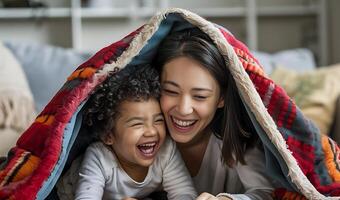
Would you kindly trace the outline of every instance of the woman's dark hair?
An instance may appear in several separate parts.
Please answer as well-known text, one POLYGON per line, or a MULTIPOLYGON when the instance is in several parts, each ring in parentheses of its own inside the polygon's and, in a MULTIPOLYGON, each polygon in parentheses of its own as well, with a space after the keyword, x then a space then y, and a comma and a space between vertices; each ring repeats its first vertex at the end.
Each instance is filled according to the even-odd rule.
POLYGON ((121 71, 113 75, 109 75, 105 81, 96 88, 95 92, 91 96, 85 106, 85 109, 83 115, 83 126, 91 133, 94 138, 98 140, 107 134, 111 133, 115 125, 115 121, 120 114, 119 107, 121 103, 126 100, 131 101, 144 101, 153 98, 159 99, 160 95, 160 85, 158 72, 154 68, 147 64, 148 65, 128 66, 121 71))
POLYGON ((222 154, 222 158, 229 167, 238 162, 245 164, 244 155, 245 152, 249 147, 254 145, 257 137, 257 135, 243 104, 237 89, 236 84, 228 68, 229 62, 225 60, 213 42, 208 36, 198 29, 191 29, 180 32, 175 32, 166 37, 162 42, 157 50, 157 54, 154 60, 154 64, 160 72, 161 72, 164 65, 173 59, 183 56, 188 57, 197 61, 208 70, 218 83, 220 90, 220 97, 224 99, 224 107, 217 109, 216 113, 210 125, 211 130, 219 137, 223 139, 222 154))

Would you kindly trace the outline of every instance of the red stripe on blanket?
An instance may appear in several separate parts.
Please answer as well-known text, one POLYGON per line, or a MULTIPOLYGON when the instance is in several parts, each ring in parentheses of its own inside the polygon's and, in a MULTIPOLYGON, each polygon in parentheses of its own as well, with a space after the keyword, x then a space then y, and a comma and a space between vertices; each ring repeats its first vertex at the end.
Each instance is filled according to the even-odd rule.
POLYGON ((287 129, 291 129, 294 121, 296 119, 296 115, 297 109, 295 104, 290 98, 289 103, 291 106, 291 107, 288 118, 287 119, 286 127, 287 129))
POLYGON ((219 29, 223 35, 230 45, 234 47, 235 48, 242 50, 243 52, 249 56, 259 65, 259 63, 256 58, 253 57, 246 45, 245 45, 240 41, 238 40, 233 36, 226 30, 222 27, 219 27, 219 29))
MULTIPOLYGON (((255 86, 256 89, 260 96, 263 102, 264 98, 265 100, 265 95, 266 95, 269 88, 269 86, 271 82, 270 80, 262 77, 257 74, 253 73, 249 73, 250 78, 255 86)), ((271 99, 271 96, 270 97, 271 99)))
POLYGON ((296 159, 304 174, 310 173, 314 173, 313 171, 314 167, 313 162, 314 164, 315 157, 314 152, 315 150, 313 146, 308 144, 306 144, 290 136, 288 136, 286 140, 287 146, 288 144, 288 149, 291 150, 293 155, 296 159))

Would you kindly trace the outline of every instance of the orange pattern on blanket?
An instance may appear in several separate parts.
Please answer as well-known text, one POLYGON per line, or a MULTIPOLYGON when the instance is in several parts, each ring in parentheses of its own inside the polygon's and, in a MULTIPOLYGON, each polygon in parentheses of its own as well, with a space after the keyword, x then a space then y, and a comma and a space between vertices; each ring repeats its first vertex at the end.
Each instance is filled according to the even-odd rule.
POLYGON ((340 150, 338 146, 336 145, 334 141, 330 140, 327 136, 323 135, 322 136, 322 147, 325 157, 325 164, 327 168, 329 174, 332 178, 334 182, 339 182, 340 180, 340 174, 338 170, 339 166, 335 166, 337 165, 335 164, 339 162, 335 162, 339 157, 339 155, 335 155, 335 153, 339 154, 340 150))
POLYGON ((82 68, 75 71, 69 76, 67 80, 69 80, 67 81, 73 80, 77 78, 85 79, 92 76, 97 70, 97 69, 90 67, 84 67, 86 68, 82 68))
POLYGON ((307 200, 307 198, 300 194, 295 192, 289 192, 287 191, 284 195, 282 199, 285 200, 307 200))
POLYGON ((246 71, 250 71, 254 73, 259 75, 264 76, 264 72, 262 68, 256 63, 252 57, 251 57, 246 53, 242 50, 237 48, 234 48, 235 51, 244 68, 246 71))
POLYGON ((42 115, 38 117, 37 117, 35 121, 36 122, 41 123, 47 125, 51 125, 55 119, 56 118, 52 115, 42 115))
POLYGON ((36 156, 32 155, 31 153, 26 151, 22 151, 18 157, 19 158, 12 163, 8 164, 11 165, 10 170, 6 173, 0 174, 1 179, 0 186, 1 187, 5 186, 6 185, 11 182, 14 182, 19 181, 23 179, 32 174, 35 169, 36 169, 40 162, 40 159, 36 156))
POLYGON ((16 182, 17 181, 21 180, 26 177, 32 174, 32 173, 37 167, 40 162, 40 159, 38 157, 31 154, 28 157, 28 159, 26 161, 16 173, 12 181, 16 182))

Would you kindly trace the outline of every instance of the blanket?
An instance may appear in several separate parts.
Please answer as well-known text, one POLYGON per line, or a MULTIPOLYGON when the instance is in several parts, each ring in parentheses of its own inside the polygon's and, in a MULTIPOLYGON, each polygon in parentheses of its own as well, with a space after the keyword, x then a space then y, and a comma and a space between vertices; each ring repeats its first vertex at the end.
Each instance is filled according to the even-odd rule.
POLYGON ((172 32, 192 28, 198 28, 207 34, 215 43, 222 55, 229 60, 229 68, 236 83, 243 102, 264 146, 267 170, 270 176, 280 184, 273 194, 276 199, 340 199, 339 146, 329 138, 319 133, 319 129, 308 119, 303 114, 282 88, 277 85, 265 75, 259 62, 252 55, 246 46, 235 38, 228 30, 186 10, 173 8, 164 11, 151 18, 149 22, 131 33, 119 41, 102 49, 87 61, 79 66, 68 78, 66 82, 37 117, 34 122, 23 134, 8 154, 7 160, 0 165, 0 199, 45 199, 52 190, 68 161, 73 158, 72 147, 80 141, 77 136, 80 130, 82 107, 97 85, 104 81, 109 73, 116 73, 127 65, 136 65, 150 62, 155 54, 157 47, 164 37, 172 32))

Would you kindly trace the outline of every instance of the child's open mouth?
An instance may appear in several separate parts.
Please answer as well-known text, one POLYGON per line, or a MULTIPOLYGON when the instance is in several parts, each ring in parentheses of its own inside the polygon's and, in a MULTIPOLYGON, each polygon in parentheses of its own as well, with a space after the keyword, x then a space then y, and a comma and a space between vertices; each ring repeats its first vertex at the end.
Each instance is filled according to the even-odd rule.
POLYGON ((157 146, 158 142, 147 142, 149 143, 144 143, 137 146, 142 155, 147 158, 153 158, 156 153, 157 146))

